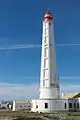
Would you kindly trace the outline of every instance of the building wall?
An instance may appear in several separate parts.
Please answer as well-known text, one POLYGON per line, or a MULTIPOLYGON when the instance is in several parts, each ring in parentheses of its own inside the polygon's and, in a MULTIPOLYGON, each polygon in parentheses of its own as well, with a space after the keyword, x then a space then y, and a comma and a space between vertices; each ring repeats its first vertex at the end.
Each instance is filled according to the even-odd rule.
POLYGON ((26 110, 31 109, 31 103, 28 102, 22 103, 19 102, 19 103, 14 100, 13 103, 13 111, 17 110, 28 109, 26 110))
POLYGON ((78 98, 79 106, 79 111, 80 109, 80 97, 78 98))
POLYGON ((41 112, 50 112, 50 113, 54 111, 65 111, 63 110, 68 111, 68 100, 67 99, 65 100, 57 100, 53 99, 55 100, 32 100, 32 109, 30 109, 34 112, 38 112, 36 111, 41 112), (49 104, 48 105, 48 108, 45 108, 45 103, 49 104), (65 102, 66 104, 66 109, 65 106, 65 102), (37 105, 37 109, 36 107, 37 105))
POLYGON ((53 100, 47 99, 48 100, 42 99, 36 100, 32 100, 32 102, 28 102, 22 103, 19 102, 19 103, 14 100, 13 103, 13 111, 18 110, 27 109, 31 109, 32 112, 51 112, 49 113, 56 111, 76 111, 80 110, 80 98, 76 99, 77 98, 73 99, 51 99, 53 100), (49 104, 48 105, 48 108, 45 108, 45 103, 49 104))
POLYGON ((0 108, 7 108, 7 104, 3 103, 1 103, 0 106, 0 108))
POLYGON ((79 100, 74 98, 75 99, 68 99, 68 105, 69 111, 75 111, 79 110, 78 104, 79 106, 79 100))
POLYGON ((27 109, 31 108, 31 105, 27 104, 28 103, 23 103, 19 104, 21 103, 16 103, 15 108, 18 109, 27 109))
POLYGON ((78 99, 57 99, 49 100, 51 99, 47 100, 43 99, 42 100, 40 99, 38 100, 32 100, 32 107, 31 111, 36 112, 46 112, 51 113, 55 111, 76 111, 80 109, 79 107, 78 109, 77 103, 78 105, 79 101, 78 99), (45 107, 45 103, 47 103, 48 107, 46 109, 45 107), (75 103, 75 107, 74 105, 75 103))

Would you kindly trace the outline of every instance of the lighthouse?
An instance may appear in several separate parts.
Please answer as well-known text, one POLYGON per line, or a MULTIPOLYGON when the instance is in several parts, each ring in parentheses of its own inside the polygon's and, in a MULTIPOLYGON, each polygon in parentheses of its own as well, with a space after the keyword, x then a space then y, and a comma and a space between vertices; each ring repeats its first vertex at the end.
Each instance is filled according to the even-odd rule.
POLYGON ((42 34, 42 48, 41 63, 40 78, 40 94, 39 98, 41 99, 45 98, 43 99, 54 99, 59 98, 59 84, 57 72, 56 57, 55 45, 54 40, 54 24, 53 20, 54 22, 52 15, 48 10, 44 15, 43 25, 42 34))
POLYGON ((56 54, 54 38, 54 19, 50 11, 47 11, 44 15, 43 23, 42 36, 42 44, 41 57, 41 61, 40 76, 40 80, 39 95, 39 99, 33 100, 32 101, 32 106, 31 111, 34 112, 51 113, 53 113, 55 111, 68 111, 69 109, 69 102, 74 102, 72 98, 72 100, 70 99, 71 100, 66 99, 62 99, 60 96, 60 95, 59 78, 57 72, 57 71, 56 54))
POLYGON ((14 100, 13 103, 13 111, 21 109, 31 109, 32 112, 45 113, 53 113, 57 111, 57 112, 70 111, 79 111, 80 109, 80 99, 76 97, 79 97, 79 93, 74 95, 73 94, 69 95, 70 94, 63 94, 61 97, 60 94, 59 79, 57 71, 56 54, 54 38, 54 17, 53 17, 51 12, 49 11, 47 11, 44 15, 43 21, 42 38, 42 44, 41 55, 41 59, 40 76, 40 80, 39 93, 39 97, 38 99, 26 100, 30 102, 29 103, 21 100, 21 102, 19 101, 14 100), (70 97, 71 96, 73 97, 70 97))

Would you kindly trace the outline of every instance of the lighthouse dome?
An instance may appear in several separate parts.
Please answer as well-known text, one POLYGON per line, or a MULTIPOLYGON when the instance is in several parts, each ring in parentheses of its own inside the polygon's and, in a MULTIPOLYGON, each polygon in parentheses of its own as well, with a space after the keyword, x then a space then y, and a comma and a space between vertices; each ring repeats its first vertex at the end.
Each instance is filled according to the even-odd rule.
POLYGON ((52 16, 51 12, 47 11, 44 16, 44 20, 48 20, 46 21, 52 20, 52 16))

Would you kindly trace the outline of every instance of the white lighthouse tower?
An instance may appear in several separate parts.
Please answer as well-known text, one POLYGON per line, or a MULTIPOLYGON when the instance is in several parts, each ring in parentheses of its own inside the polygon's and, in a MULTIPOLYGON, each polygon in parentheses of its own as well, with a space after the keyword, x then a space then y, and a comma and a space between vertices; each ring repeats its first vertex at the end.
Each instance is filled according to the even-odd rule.
POLYGON ((44 112, 53 113, 55 111, 59 111, 68 110, 68 107, 65 106, 68 106, 68 100, 61 99, 60 97, 59 82, 57 72, 56 55, 54 40, 54 20, 51 13, 48 11, 47 11, 44 16, 43 24, 42 35, 42 47, 41 62, 40 79, 40 86, 39 93, 40 91, 39 98, 40 99, 32 100, 32 106, 31 111, 36 112, 42 112, 46 113, 44 112))
POLYGON ((42 42, 42 49, 41 64, 41 69, 40 84, 40 99, 55 99, 57 98, 58 100, 59 96, 59 85, 57 73, 56 57, 55 47, 54 42, 54 38, 53 23, 53 19, 52 15, 49 11, 47 12, 46 12, 44 16, 43 27, 42 42))

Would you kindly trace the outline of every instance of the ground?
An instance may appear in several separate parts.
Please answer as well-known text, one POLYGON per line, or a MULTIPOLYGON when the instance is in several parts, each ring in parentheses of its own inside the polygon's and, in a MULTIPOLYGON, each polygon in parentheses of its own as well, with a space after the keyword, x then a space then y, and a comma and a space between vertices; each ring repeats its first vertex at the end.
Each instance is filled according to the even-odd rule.
POLYGON ((73 120, 80 120, 80 111, 78 112, 72 112, 68 113, 69 118, 71 118, 73 120))
POLYGON ((31 113, 28 111, 22 110, 24 111, 13 111, 15 112, 8 110, 0 110, 0 120, 15 120, 13 119, 18 120, 80 120, 80 112, 72 112, 66 113, 68 112, 64 113, 61 113, 47 114, 31 113))

